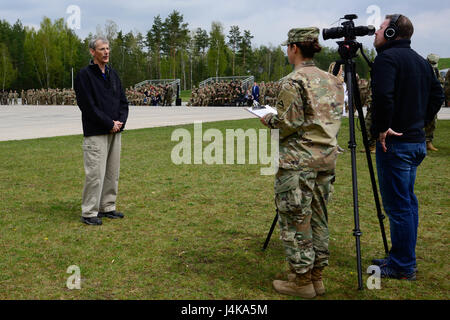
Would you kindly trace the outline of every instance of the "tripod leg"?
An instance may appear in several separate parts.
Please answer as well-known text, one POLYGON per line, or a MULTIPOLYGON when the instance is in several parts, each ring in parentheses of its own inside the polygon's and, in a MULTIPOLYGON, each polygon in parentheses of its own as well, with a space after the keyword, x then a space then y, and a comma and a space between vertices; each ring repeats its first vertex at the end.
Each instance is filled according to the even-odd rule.
MULTIPOLYGON (((366 127, 362 106, 358 84, 353 86, 354 95, 353 93, 355 104, 356 110, 358 111, 358 115, 362 134, 363 142, 365 149, 366 156, 369 170, 372 188, 375 203, 383 242, 384 247, 386 256, 389 254, 389 250, 385 231, 384 222, 385 217, 382 212, 378 192, 377 184, 375 178, 374 170, 370 151, 369 144, 366 127)), ((356 74, 354 74, 353 81, 356 84, 357 84, 356 74)))
POLYGON ((264 251, 267 247, 270 241, 271 237, 272 234, 276 225, 278 218, 278 209, 277 212, 275 216, 269 232, 266 239, 262 250, 264 251))
POLYGON ((351 59, 347 59, 345 66, 346 80, 348 92, 349 122, 350 137, 349 146, 351 153, 352 179, 353 200, 354 218, 355 228, 352 232, 355 237, 356 245, 357 269, 358 275, 358 289, 363 290, 362 277, 361 252, 360 247, 360 237, 362 233, 359 226, 359 215, 358 194, 357 179, 356 156, 356 145, 354 123, 354 90, 356 77, 354 67, 354 63, 351 59))

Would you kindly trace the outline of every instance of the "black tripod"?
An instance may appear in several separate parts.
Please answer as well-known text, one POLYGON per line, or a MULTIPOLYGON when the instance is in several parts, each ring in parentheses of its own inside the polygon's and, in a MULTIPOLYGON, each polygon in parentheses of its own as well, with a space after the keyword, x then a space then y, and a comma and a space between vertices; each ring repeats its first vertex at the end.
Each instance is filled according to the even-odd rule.
MULTIPOLYGON (((359 213, 356 160, 356 141, 355 136, 354 113, 355 109, 357 110, 361 129, 370 176, 374 198, 386 256, 389 252, 383 221, 385 217, 382 212, 378 192, 371 156, 366 128, 358 84, 356 76, 355 62, 353 61, 359 49, 369 65, 372 64, 365 55, 361 44, 353 40, 338 41, 339 51, 342 60, 336 63, 333 73, 337 74, 341 65, 344 65, 345 79, 348 94, 349 124, 350 133, 349 148, 351 152, 352 180, 353 198, 354 220, 355 227, 352 234, 355 235, 358 278, 358 289, 363 290, 360 242, 360 237, 362 234, 359 224, 359 213)), ((264 251, 267 247, 278 219, 278 210, 264 244, 263 249, 264 251)))

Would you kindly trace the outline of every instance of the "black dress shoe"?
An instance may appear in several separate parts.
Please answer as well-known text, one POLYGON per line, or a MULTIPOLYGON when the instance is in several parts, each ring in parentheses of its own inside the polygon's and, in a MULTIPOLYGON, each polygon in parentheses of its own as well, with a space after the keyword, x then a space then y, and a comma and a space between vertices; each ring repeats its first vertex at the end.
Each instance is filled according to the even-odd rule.
POLYGON ((100 212, 98 213, 98 217, 107 217, 113 219, 122 218, 125 216, 120 212, 115 211, 112 211, 108 212, 100 212))
POLYGON ((102 225, 102 220, 98 217, 82 217, 81 220, 84 223, 90 225, 102 225))

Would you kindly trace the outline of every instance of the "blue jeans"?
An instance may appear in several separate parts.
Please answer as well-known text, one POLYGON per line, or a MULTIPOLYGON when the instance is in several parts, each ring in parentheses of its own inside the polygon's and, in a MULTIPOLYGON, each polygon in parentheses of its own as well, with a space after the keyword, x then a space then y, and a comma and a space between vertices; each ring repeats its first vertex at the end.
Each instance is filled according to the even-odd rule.
POLYGON ((415 251, 419 219, 418 212, 418 201, 414 193, 414 186, 417 168, 426 156, 426 143, 386 143, 387 152, 383 152, 381 145, 377 141, 376 154, 376 163, 381 195, 384 209, 389 218, 390 226, 391 241, 392 247, 389 253, 388 261, 387 265, 401 272, 408 273, 413 272, 416 261, 415 251))

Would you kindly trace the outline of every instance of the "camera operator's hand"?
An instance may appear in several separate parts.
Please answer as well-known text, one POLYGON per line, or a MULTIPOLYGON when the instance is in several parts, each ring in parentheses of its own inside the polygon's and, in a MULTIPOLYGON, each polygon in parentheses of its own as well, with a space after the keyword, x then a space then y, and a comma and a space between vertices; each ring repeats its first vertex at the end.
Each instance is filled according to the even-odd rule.
POLYGON ((383 151, 383 152, 387 152, 387 147, 386 149, 385 141, 387 136, 401 136, 404 134, 402 133, 398 133, 394 131, 390 128, 388 130, 384 132, 379 134, 379 141, 382 147, 383 151))

